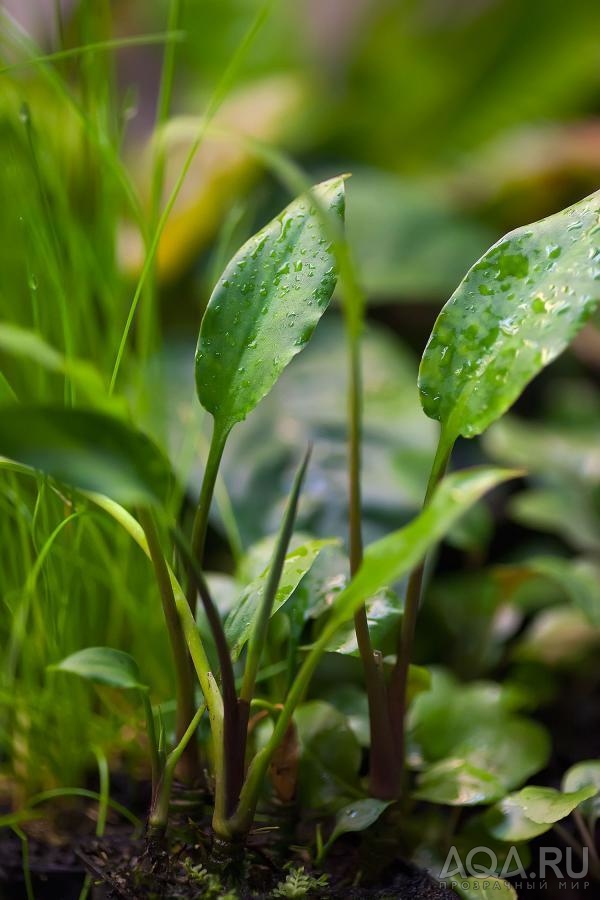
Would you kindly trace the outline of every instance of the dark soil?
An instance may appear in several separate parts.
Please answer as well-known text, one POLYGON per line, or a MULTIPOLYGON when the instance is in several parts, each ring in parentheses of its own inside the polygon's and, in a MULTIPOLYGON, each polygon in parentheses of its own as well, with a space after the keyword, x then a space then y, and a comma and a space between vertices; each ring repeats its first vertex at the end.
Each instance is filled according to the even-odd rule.
MULTIPOLYGON (((33 840, 29 842, 30 870, 36 900, 77 900, 87 871, 93 876, 94 886, 90 896, 94 900, 157 900, 164 897, 170 900, 230 897, 236 896, 240 900, 266 900, 293 869, 310 876, 310 865, 299 857, 290 862, 288 869, 275 862, 258 840, 225 876, 215 874, 221 863, 206 834, 199 833, 195 844, 172 841, 167 850, 149 850, 144 841, 133 841, 124 833, 116 833, 103 840, 87 840, 76 852, 73 848, 48 846, 33 840)), ((456 900, 456 894, 440 886, 424 872, 407 863, 397 862, 390 866, 377 885, 353 885, 348 873, 342 875, 339 854, 326 885, 313 888, 303 896, 314 898, 343 898, 349 900, 456 900)), ((0 842, 0 898, 8 900, 26 900, 20 842, 16 836, 6 834, 0 842)), ((323 872, 314 872, 317 879, 323 872)))

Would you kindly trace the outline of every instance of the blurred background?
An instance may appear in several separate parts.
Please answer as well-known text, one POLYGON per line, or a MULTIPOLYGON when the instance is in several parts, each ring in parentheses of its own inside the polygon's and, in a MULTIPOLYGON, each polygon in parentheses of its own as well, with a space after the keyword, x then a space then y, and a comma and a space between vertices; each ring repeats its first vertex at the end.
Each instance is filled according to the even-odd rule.
MULTIPOLYGON (((256 147, 266 145, 294 159, 312 182, 339 172, 353 173, 348 185, 348 237, 369 302, 365 343, 365 527, 368 540, 405 521, 420 506, 436 430, 420 411, 416 386, 417 363, 437 313, 467 269, 490 244, 511 228, 554 212, 599 188, 600 179, 600 6, 596 0, 299 0, 273 2, 261 19, 258 0, 93 0, 4 0, 0 50, 0 399, 78 402, 124 411, 168 447, 185 489, 194 497, 202 470, 207 430, 194 396, 192 359, 199 322, 213 284, 234 249, 289 201, 289 193, 256 147), (116 376, 115 361, 150 238, 198 134, 203 137, 163 230, 116 376), (162 109, 165 57, 173 63, 171 102, 162 109)), ((114 704, 109 731, 86 687, 47 676, 46 665, 85 645, 106 644, 134 652, 160 701, 173 695, 160 614, 149 573, 129 541, 98 514, 85 512, 66 529, 62 503, 41 480, 33 487, 9 472, 1 483, 2 669, 0 743, 11 801, 43 787, 81 782, 93 764, 88 746, 135 757, 137 734, 114 704)), ((455 532, 443 565, 481 567, 490 555, 513 564, 541 551, 566 560, 596 558, 600 547, 600 338, 589 325, 569 352, 527 390, 514 413, 478 442, 462 442, 458 463, 490 459, 529 464, 531 477, 506 503, 497 529, 486 506, 455 532)), ((275 530, 299 447, 312 435, 317 445, 302 510, 303 529, 346 537, 345 355, 339 311, 333 305, 311 343, 256 412, 231 438, 209 549, 212 569, 230 573, 244 550, 275 530)), ((583 664, 587 691, 597 705, 598 670, 586 662, 599 643, 600 589, 588 580, 582 609, 566 603, 561 586, 530 593, 524 602, 474 591, 467 581, 447 583, 421 631, 420 658, 454 665, 465 677, 486 675, 507 664, 507 644, 540 610, 560 612, 523 637, 529 659, 549 668, 583 664), (470 639, 458 647, 454 641, 468 624, 470 639)), ((556 731, 565 745, 587 729, 583 700, 580 720, 556 731)), ((581 751, 562 747, 561 766, 581 751)), ((600 755, 588 734, 586 754, 600 755)))

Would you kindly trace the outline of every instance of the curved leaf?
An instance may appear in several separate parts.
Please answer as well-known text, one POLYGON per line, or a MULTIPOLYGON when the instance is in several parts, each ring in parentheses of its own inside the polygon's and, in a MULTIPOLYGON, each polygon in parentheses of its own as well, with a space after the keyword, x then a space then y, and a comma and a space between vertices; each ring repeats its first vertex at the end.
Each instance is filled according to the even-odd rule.
POLYGON ((384 801, 369 797, 346 805, 337 812, 333 830, 327 842, 328 848, 339 837, 347 833, 364 831, 374 824, 393 801, 384 801))
POLYGON ((90 681, 112 687, 124 689, 136 689, 147 690, 147 686, 141 682, 138 666, 134 659, 127 653, 107 647, 90 647, 74 653, 57 664, 47 667, 52 671, 59 671, 68 672, 90 681))
POLYGON ((313 188, 316 201, 325 208, 318 210, 311 197, 303 196, 293 201, 284 211, 246 243, 231 260, 211 297, 202 321, 196 355, 196 383, 199 400, 223 429, 227 429, 247 415, 269 391, 285 367, 307 342, 331 298, 337 278, 332 241, 321 212, 328 212, 336 223, 344 217, 344 177, 336 177, 313 188))
POLYGON ((12 406, 0 410, 0 455, 42 472, 76 488, 104 494, 124 505, 165 501, 169 486, 169 464, 160 451, 145 435, 115 418, 88 410, 30 406, 12 406))
POLYGON ((565 818, 579 806, 597 794, 598 788, 593 784, 589 784, 575 791, 564 793, 548 787, 527 787, 520 791, 509 795, 488 812, 485 817, 486 825, 492 835, 504 841, 516 841, 529 840, 549 830, 552 825, 565 818))
MULTIPOLYGON (((225 624, 225 631, 233 660, 237 659, 249 637, 254 619, 259 609, 264 591, 268 582, 269 566, 246 587, 228 615, 225 624)), ((318 557, 323 548, 332 544, 333 540, 312 540, 292 550, 286 555, 279 584, 272 607, 271 615, 275 614, 291 596, 318 557)))
POLYGON ((476 468, 451 474, 442 481, 430 501, 418 517, 405 527, 371 544, 366 548, 362 565, 351 582, 336 598, 333 614, 324 633, 330 634, 354 613, 360 604, 386 586, 392 585, 423 558, 430 548, 443 537, 467 509, 488 491, 517 475, 516 471, 488 468, 476 468))
POLYGON ((600 760, 589 760, 578 763, 570 768, 564 775, 561 787, 564 792, 575 792, 583 788, 596 787, 597 793, 580 804, 581 812, 596 822, 600 816, 600 760))
POLYGON ((508 409, 533 377, 564 350, 594 310, 600 297, 600 191, 569 208, 534 224, 516 229, 497 242, 469 271, 438 317, 421 362, 419 381, 422 404, 427 415, 442 422, 449 438, 478 435, 508 409))

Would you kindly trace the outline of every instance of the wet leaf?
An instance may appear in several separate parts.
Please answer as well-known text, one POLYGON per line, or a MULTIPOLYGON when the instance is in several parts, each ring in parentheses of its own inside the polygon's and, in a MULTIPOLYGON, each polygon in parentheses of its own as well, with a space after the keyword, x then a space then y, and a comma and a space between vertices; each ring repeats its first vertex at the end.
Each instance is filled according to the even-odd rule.
POLYGON ((531 379, 562 352, 593 312, 600 297, 600 191, 564 211, 533 224, 519 228, 502 238, 469 271, 438 317, 422 359, 419 380, 422 403, 426 414, 442 423, 450 441, 460 435, 471 437, 482 432, 511 406, 531 379))
MULTIPOLYGON (((243 590, 225 621, 225 633, 229 643, 232 658, 237 659, 249 637, 255 615, 259 609, 261 600, 268 578, 268 567, 243 590)), ((286 603, 316 560, 324 547, 329 546, 334 542, 330 540, 313 540, 293 549, 287 554, 272 609, 272 616, 286 603)))
MULTIPOLYGON (((294 201, 277 217, 247 242, 231 260, 211 297, 202 321, 196 355, 196 382, 199 401, 213 416, 221 429, 226 430, 246 416, 270 390, 286 366, 308 341, 331 298, 336 282, 335 256, 332 248, 331 232, 310 197, 302 196, 294 201)), ((314 187, 315 196, 336 222, 344 219, 344 178, 338 177, 314 187)))
POLYGON ((554 824, 565 818, 579 806, 597 794, 599 788, 592 783, 577 790, 564 793, 548 787, 527 787, 516 793, 509 795, 486 814, 486 824, 493 836, 506 841, 514 841, 527 840, 544 833, 554 824))
POLYGON ((0 455, 40 471, 76 488, 103 494, 124 505, 164 502, 168 493, 170 479, 168 462, 156 446, 143 434, 116 418, 88 410, 30 406, 12 406, 0 412, 0 455))
POLYGON ((575 792, 590 785, 596 787, 598 793, 579 804, 580 811, 595 823, 600 817, 600 760, 589 760, 578 763, 570 768, 564 775, 561 787, 564 792, 575 792))
POLYGON ((84 649, 73 654, 58 663, 48 667, 52 671, 59 671, 71 673, 91 682, 123 689, 134 689, 147 690, 147 686, 141 682, 138 666, 134 659, 127 653, 107 647, 92 647, 84 649))
POLYGON ((385 801, 372 798, 364 798, 348 804, 340 809, 336 815, 335 823, 333 831, 327 842, 328 847, 339 837, 346 833, 364 831, 377 821, 386 809, 390 806, 392 801, 385 801))

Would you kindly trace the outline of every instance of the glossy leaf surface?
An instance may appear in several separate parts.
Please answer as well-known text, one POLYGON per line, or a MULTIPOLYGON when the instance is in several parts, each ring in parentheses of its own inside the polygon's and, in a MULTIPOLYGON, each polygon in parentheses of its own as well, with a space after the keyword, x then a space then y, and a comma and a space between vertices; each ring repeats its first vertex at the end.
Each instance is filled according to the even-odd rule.
POLYGON ((580 804, 581 812, 596 822, 600 816, 600 760, 588 760, 576 764, 566 772, 562 782, 562 790, 566 792, 574 792, 590 786, 596 786, 597 793, 580 804))
POLYGON ((527 840, 544 833, 554 824, 565 818, 581 804, 597 794, 599 788, 589 784, 577 790, 564 793, 548 787, 528 787, 506 797, 485 816, 489 830, 495 837, 508 841, 516 841, 527 840))
POLYGON ((89 681, 100 684, 123 689, 139 689, 146 690, 147 686, 141 682, 138 666, 134 659, 128 654, 121 651, 106 647, 90 647, 74 653, 57 664, 48 668, 55 671, 69 672, 89 681))
POLYGON ((104 494, 123 505, 152 503, 164 501, 169 488, 169 469, 167 461, 159 450, 145 435, 115 418, 88 410, 30 406, 12 406, 0 411, 0 455, 40 471, 76 488, 104 494))
MULTIPOLYGON (((259 608, 268 578, 269 569, 267 568, 246 587, 234 605, 225 623, 225 633, 228 640, 232 657, 236 660, 249 637, 254 619, 259 608)), ((303 578, 309 571, 324 547, 331 545, 334 541, 320 540, 313 540, 293 549, 286 555, 279 586, 276 593, 271 615, 275 614, 291 596, 303 578)))
MULTIPOLYGON (((199 400, 224 430, 243 420, 272 387, 285 367, 307 342, 329 302, 335 286, 337 276, 330 228, 311 197, 302 196, 294 201, 278 216, 246 243, 231 260, 211 297, 202 321, 196 355, 196 382, 199 400)), ((341 223, 344 215, 344 178, 338 177, 314 187, 315 198, 333 218, 332 227, 341 223)))
POLYGON ((497 242, 469 271, 438 317, 421 363, 419 383, 423 407, 427 415, 442 422, 451 441, 460 435, 471 437, 482 432, 511 406, 531 379, 564 350, 594 310, 600 297, 600 191, 569 208, 534 224, 516 229, 497 242))
POLYGON ((337 812, 334 828, 327 842, 329 846, 340 836, 347 833, 364 831, 377 821, 382 814, 390 805, 391 801, 384 801, 369 797, 369 798, 360 799, 355 802, 348 804, 337 812))

